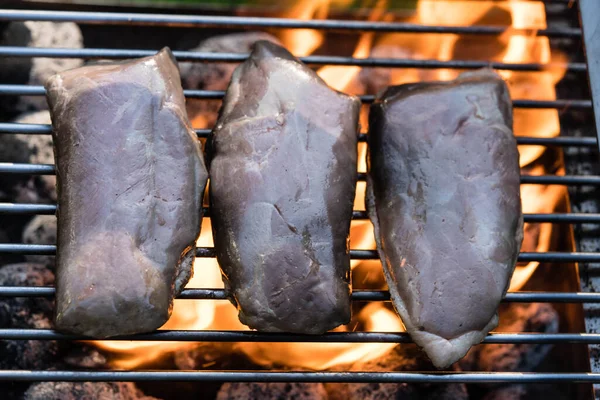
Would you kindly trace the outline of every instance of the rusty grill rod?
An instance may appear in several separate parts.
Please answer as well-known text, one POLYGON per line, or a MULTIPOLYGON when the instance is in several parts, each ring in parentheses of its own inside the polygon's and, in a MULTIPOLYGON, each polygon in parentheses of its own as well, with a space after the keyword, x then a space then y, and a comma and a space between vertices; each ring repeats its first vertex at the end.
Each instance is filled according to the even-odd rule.
MULTIPOLYGON (((317 65, 334 65, 372 67, 407 68, 413 68, 434 69, 438 68, 457 69, 476 69, 488 67, 500 70, 523 71, 545 71, 554 69, 578 72, 584 72, 588 69, 585 63, 542 64, 538 63, 507 63, 492 61, 466 60, 443 60, 431 59, 427 60, 413 59, 369 58, 359 58, 336 56, 310 55, 312 56, 297 57, 306 64, 317 65)), ((109 59, 127 59, 145 57, 154 55, 157 51, 151 50, 123 49, 63 48, 49 48, 11 47, 0 47, 0 57, 33 57, 58 58, 109 59)), ((208 62, 218 62, 237 63, 245 61, 249 55, 241 53, 221 53, 182 51, 173 51, 173 55, 181 62, 185 61, 208 62)))
POLYGON ((317 29, 326 31, 375 32, 458 34, 483 35, 500 35, 506 32, 530 35, 534 33, 539 36, 570 38, 579 38, 583 35, 581 29, 568 27, 539 29, 520 29, 504 26, 454 26, 422 25, 409 23, 397 22, 358 21, 348 20, 324 20, 320 19, 306 20, 283 18, 232 16, 169 15, 165 14, 90 12, 11 10, 0 10, 0 21, 38 21, 69 22, 110 25, 145 25, 154 26, 206 28, 208 27, 245 29, 254 28, 317 29))
MULTIPOLYGON (((574 292, 508 292, 502 302, 510 303, 514 302, 519 303, 542 302, 555 303, 600 303, 600 293, 574 292)), ((42 297, 49 298, 55 296, 55 287, 7 286, 0 286, 0 297, 42 297)), ((228 293, 225 289, 184 289, 177 299, 192 300, 226 300, 229 298, 228 293)), ((352 291, 351 295, 352 301, 390 301, 390 295, 389 291, 379 290, 362 290, 358 289, 352 291)))
MULTIPOLYGON (((518 108, 547 109, 592 109, 592 104, 591 100, 577 99, 541 100, 531 100, 515 99, 513 102, 513 107, 518 108)), ((45 91, 44 86, 26 85, 0 84, 0 95, 45 96, 45 91)), ((184 90, 184 94, 187 98, 221 100, 226 92, 216 90, 184 90)), ((372 103, 375 99, 375 95, 362 95, 358 96, 364 104, 372 103)))

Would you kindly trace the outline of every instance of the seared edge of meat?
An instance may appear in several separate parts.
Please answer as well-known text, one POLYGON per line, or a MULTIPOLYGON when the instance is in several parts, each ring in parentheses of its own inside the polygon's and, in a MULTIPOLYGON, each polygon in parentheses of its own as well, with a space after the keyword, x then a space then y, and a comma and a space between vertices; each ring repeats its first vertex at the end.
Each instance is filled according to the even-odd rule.
MULTIPOLYGON (((416 300, 410 297, 404 299, 398 288, 395 271, 390 271, 390 267, 402 268, 391 264, 390 255, 386 253, 385 248, 386 232, 382 232, 374 191, 375 183, 373 179, 371 165, 371 152, 368 156, 369 172, 367 178, 366 204, 369 216, 374 226, 378 252, 383 265, 384 274, 387 281, 394 306, 398 312, 413 340, 424 349, 436 367, 445 368, 463 357, 472 345, 479 343, 486 337, 487 333, 496 327, 498 323, 498 316, 496 311, 483 324, 482 328, 465 331, 457 336, 449 337, 427 331, 418 321, 420 315, 411 315, 408 308, 407 300, 416 300)), ((370 125, 370 130, 384 128, 376 127, 375 118, 383 119, 383 112, 384 102, 408 97, 416 93, 437 90, 452 90, 452 86, 464 84, 495 81, 500 94, 500 107, 511 104, 507 87, 497 74, 489 70, 481 70, 476 72, 464 73, 454 81, 448 82, 433 82, 402 85, 390 88, 379 96, 376 102, 371 106, 370 125)), ((512 132, 512 115, 510 108, 501 110, 505 125, 494 125, 493 129, 509 144, 505 150, 513 153, 507 156, 509 161, 514 163, 514 170, 512 176, 519 177, 518 155, 516 141, 512 132)), ((523 218, 519 203, 519 211, 513 243, 510 247, 512 253, 506 274, 507 278, 502 291, 502 298, 508 289, 523 237, 523 218)), ((399 244, 398 252, 402 252, 401 248, 402 244, 399 244)), ((507 190, 513 190, 511 185, 507 190)), ((369 141, 373 140, 371 135, 369 141)))
POLYGON ((99 338, 150 331, 162 326, 170 316, 174 297, 181 291, 191 276, 196 241, 200 231, 202 194, 208 177, 199 141, 187 118, 177 64, 169 49, 165 48, 154 56, 121 62, 88 66, 54 75, 46 84, 48 102, 52 111, 54 148, 57 162, 58 209, 57 302, 55 321, 57 329, 99 338), (123 164, 111 146, 118 143, 123 147, 123 164), (148 151, 159 152, 162 157, 152 156, 148 151), (94 105, 106 101, 100 109, 94 105))

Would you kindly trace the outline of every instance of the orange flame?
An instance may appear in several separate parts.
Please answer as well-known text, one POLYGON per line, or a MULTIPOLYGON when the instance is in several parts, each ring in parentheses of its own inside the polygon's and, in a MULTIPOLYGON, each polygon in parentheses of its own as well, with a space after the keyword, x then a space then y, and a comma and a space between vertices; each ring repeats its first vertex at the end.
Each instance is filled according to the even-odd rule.
MULTIPOLYGON (((357 74, 360 72, 361 68, 357 66, 324 66, 317 72, 322 79, 332 88, 339 91, 345 91, 352 94, 357 94, 357 88, 351 86, 357 74)), ((368 58, 374 37, 374 32, 366 32, 361 35, 355 50, 352 56, 355 58, 368 58)), ((380 20, 384 16, 384 12, 387 6, 387 0, 378 0, 374 8, 369 17, 369 20, 380 20)))
MULTIPOLYGON (((298 368, 318 370, 327 369, 339 365, 348 365, 360 360, 368 361, 381 356, 397 345, 393 343, 362 343, 358 344, 352 343, 252 343, 244 346, 244 352, 257 364, 269 367, 276 365, 283 365, 298 368)), ((404 328, 400 320, 395 313, 376 303, 371 303, 361 310, 358 320, 362 318, 369 322, 365 325, 365 330, 381 332, 403 332, 404 328)))
MULTIPOLYGON (((322 44, 324 37, 321 31, 310 29, 293 29, 283 31, 280 36, 280 40, 284 46, 290 50, 293 54, 299 57, 309 55, 322 44)), ((330 0, 300 0, 286 12, 284 13, 283 17, 292 18, 303 20, 316 19, 323 19, 327 18, 329 8, 330 0)))
MULTIPOLYGON (((566 188, 562 186, 550 185, 549 186, 529 184, 521 185, 521 193, 523 213, 553 213, 557 211, 556 207, 565 196, 566 188)), ((539 231, 537 234, 529 232, 536 224, 526 223, 524 227, 525 235, 525 239, 523 245, 525 251, 548 252, 550 250, 553 227, 552 223, 543 223, 537 224, 539 231), (529 243, 529 241, 534 241, 534 243, 529 243)), ((516 266, 509 289, 511 291, 518 291, 524 286, 540 264, 540 262, 530 262, 524 266, 516 266)), ((529 175, 540 175, 545 172, 543 166, 537 166, 528 171, 529 175)), ((563 169, 556 174, 559 175, 564 174, 563 169)))
MULTIPOLYGON (((361 34, 353 54, 354 58, 375 57, 449 60, 454 58, 490 60, 508 63, 530 63, 553 64, 552 68, 537 72, 499 71, 508 83, 513 98, 555 100, 554 85, 566 71, 558 64, 565 60, 550 52, 549 39, 535 36, 535 30, 546 28, 544 4, 540 2, 494 2, 421 0, 410 22, 431 25, 507 25, 507 32, 499 37, 470 37, 451 34, 387 34, 376 37, 373 32, 361 34), (513 29, 527 29, 531 33, 514 35, 513 29)), ((318 370, 375 358, 389 351, 395 344, 303 343, 243 343, 238 346, 258 365, 283 365, 318 370)), ((332 88, 354 94, 363 94, 371 87, 360 80, 365 76, 381 73, 385 86, 423 80, 447 80, 455 78, 461 71, 453 69, 393 69, 377 68, 363 69, 351 66, 326 66, 317 72, 332 88)), ((229 330, 247 330, 237 319, 237 310, 228 301, 192 300, 176 300, 172 317, 162 329, 229 330)), ((96 341, 96 345, 115 354, 113 367, 131 369, 154 362, 167 353, 184 349, 195 344, 176 342, 134 342, 96 341)), ((517 135, 548 137, 557 135, 559 131, 557 110, 536 110, 514 109, 514 130, 517 135)), ((368 303, 352 319, 359 321, 366 331, 393 332, 403 331, 404 327, 398 317, 381 303, 368 303)), ((536 213, 552 212, 561 192, 552 186, 522 185, 523 212, 536 213)), ((297 56, 309 55, 325 41, 323 32, 307 29, 283 31, 280 37, 282 43, 297 56)), ((201 288, 223 288, 216 259, 196 259, 194 266, 196 272, 188 287, 201 288)), ((331 0, 300 0, 283 16, 302 19, 326 18, 331 0)), ((370 221, 351 221, 351 248, 376 249, 370 221)), ((359 266, 375 279, 378 288, 385 288, 380 262, 375 260, 361 261, 354 260, 351 267, 356 271, 359 266)), ((518 267, 512 280, 510 290, 520 290, 539 264, 530 263, 523 267, 518 267)), ((540 157, 545 148, 537 146, 519 146, 521 167, 528 166, 540 157)), ((547 251, 550 244, 551 225, 541 223, 536 251, 547 251)), ((370 20, 388 20, 391 16, 385 13, 386 1, 378 0, 370 16, 370 20)), ((209 220, 204 218, 199 246, 213 246, 209 220)), ((358 182, 354 210, 364 210, 365 182, 358 182)), ((366 145, 359 144, 359 172, 365 172, 366 145)), ((203 115, 191 116, 195 126, 203 124, 208 119, 203 115)), ((530 174, 545 174, 543 167, 530 168, 530 174)), ((361 125, 367 126, 366 111, 361 116, 361 125)), ((354 286, 360 288, 363 282, 354 282, 354 286)), ((341 331, 350 329, 342 326, 341 331)))
MULTIPOLYGON (((189 347, 189 343, 181 342, 164 342, 146 341, 142 342, 112 341, 107 340, 93 342, 100 348, 109 351, 115 355, 112 363, 115 368, 130 369, 154 362, 166 353, 189 347)), ((172 316, 169 320, 160 330, 168 330, 175 329, 186 330, 199 330, 208 329, 213 325, 218 300, 175 300, 172 316)), ((222 288, 223 284, 216 259, 205 259, 197 258, 194 263, 194 274, 186 288, 222 288)), ((209 247, 213 245, 210 221, 205 218, 202 224, 202 233, 196 245, 203 247, 209 247)))

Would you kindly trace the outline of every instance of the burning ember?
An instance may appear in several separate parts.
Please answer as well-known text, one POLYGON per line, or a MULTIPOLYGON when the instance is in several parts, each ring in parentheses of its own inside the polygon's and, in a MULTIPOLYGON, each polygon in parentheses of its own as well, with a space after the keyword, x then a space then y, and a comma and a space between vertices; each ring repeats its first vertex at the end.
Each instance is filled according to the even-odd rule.
MULTIPOLYGON (((546 28, 544 5, 540 2, 525 2, 419 1, 413 17, 408 22, 430 25, 505 25, 509 28, 504 35, 475 38, 453 34, 386 34, 364 33, 359 37, 352 57, 400 58, 450 60, 489 60, 505 63, 537 63, 547 65, 559 65, 563 58, 551 52, 548 38, 535 36, 535 30, 546 28), (525 30, 530 34, 513 34, 510 28, 525 30)), ((364 363, 389 352, 396 344, 365 343, 242 343, 237 345, 254 363, 266 366, 280 366, 319 370, 352 364, 359 360, 364 363)), ((353 66, 327 66, 319 69, 318 73, 332 88, 352 94, 375 94, 386 86, 423 80, 452 80, 462 71, 455 69, 410 69, 362 68, 353 66)), ((236 308, 225 300, 176 300, 172 317, 161 329, 196 330, 248 330, 238 321, 236 308)), ((125 369, 133 369, 156 361, 165 355, 195 345, 181 342, 145 342, 95 341, 95 345, 114 354, 113 367, 125 369)), ((557 67, 538 72, 498 71, 508 83, 512 97, 520 99, 555 100, 554 84, 564 75, 564 69, 557 67)), ((355 305, 352 324, 337 330, 344 331, 361 330, 379 332, 402 332, 404 326, 390 306, 380 302, 374 302, 364 306, 355 305)), ((516 135, 539 137, 554 137, 560 133, 557 110, 514 109, 514 131, 516 135)), ((532 185, 521 185, 523 213, 551 213, 566 191, 563 187, 532 185)), ((279 31, 277 37, 295 56, 310 55, 328 40, 323 32, 303 29, 279 31)), ((358 289, 386 289, 380 262, 375 260, 352 260, 353 288, 358 289)), ((195 273, 187 288, 224 288, 216 259, 198 258, 194 265, 195 273)), ((549 251, 552 228, 551 224, 525 224, 524 251, 549 251)), ((329 0, 307 1, 301 0, 283 16, 305 19, 327 17, 329 0)), ((352 249, 376 249, 372 225, 368 220, 354 220, 352 224, 350 241, 352 249)), ((538 161, 546 148, 540 146, 519 146, 520 164, 530 174, 544 174, 550 172, 538 161)), ((510 288, 511 292, 521 290, 540 263, 531 262, 517 267, 510 288)), ((206 121, 215 121, 214 110, 206 110, 190 116, 197 128, 208 128, 206 121)), ((378 1, 370 16, 370 20, 392 20, 393 16, 386 12, 386 1, 378 1)), ((210 221, 205 217, 198 246, 213 247, 210 221)), ((364 210, 365 182, 358 182, 354 210, 364 210)), ((359 172, 366 172, 366 144, 359 144, 359 172)), ((361 118, 362 132, 368 129, 365 106, 361 118)), ((232 67, 224 69, 230 74, 232 67)))

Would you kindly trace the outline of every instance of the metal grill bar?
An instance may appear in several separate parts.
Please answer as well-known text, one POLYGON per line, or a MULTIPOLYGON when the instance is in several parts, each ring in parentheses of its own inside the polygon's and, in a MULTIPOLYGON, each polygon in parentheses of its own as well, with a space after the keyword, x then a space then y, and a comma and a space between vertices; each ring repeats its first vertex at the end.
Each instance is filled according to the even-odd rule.
POLYGON ((303 20, 283 18, 217 16, 179 15, 127 13, 88 12, 10 10, 0 10, 0 21, 45 21, 124 25, 141 25, 179 27, 196 27, 241 28, 241 29, 258 28, 318 29, 328 31, 348 31, 359 32, 372 31, 376 32, 419 33, 446 33, 480 35, 498 35, 508 32, 515 34, 530 34, 534 33, 538 36, 559 37, 569 37, 576 38, 581 37, 581 28, 552 28, 536 30, 519 29, 503 26, 438 26, 420 25, 408 23, 340 20, 303 20))
MULTIPOLYGON (((189 342, 225 342, 281 343, 285 342, 310 343, 414 343, 406 332, 330 332, 320 335, 306 335, 287 333, 269 333, 253 331, 212 331, 190 330, 158 330, 150 333, 111 337, 110 341, 166 341, 189 342)), ((483 339, 482 344, 552 344, 565 343, 600 344, 600 334, 568 333, 490 333, 483 339)), ((80 335, 67 334, 48 329, 0 329, 0 340, 88 340, 91 338, 80 335)))
POLYGON ((564 136, 552 138, 530 137, 516 136, 517 143, 520 145, 536 145, 568 147, 568 146, 587 147, 596 147, 598 143, 597 139, 593 137, 570 137, 564 136))
MULTIPOLYGON (((584 72, 588 69, 585 63, 548 64, 530 63, 506 63, 491 61, 463 60, 449 60, 445 61, 434 59, 425 60, 409 59, 375 58, 359 58, 335 56, 326 56, 318 55, 299 57, 304 63, 314 65, 334 65, 372 67, 409 68, 435 69, 439 68, 458 69, 476 69, 488 67, 500 70, 525 71, 546 71, 554 69, 578 72, 584 72)), ((107 59, 127 59, 151 56, 156 54, 156 50, 119 49, 65 48, 50 48, 8 47, 0 47, 0 57, 29 57, 62 58, 107 59)), ((219 62, 237 63, 245 61, 249 55, 238 53, 221 53, 182 51, 173 51, 173 55, 180 61, 219 62)))
POLYGON ((10 163, 0 162, 0 173, 13 174, 24 174, 47 175, 55 175, 55 166, 51 164, 37 164, 15 163, 10 163))
POLYGON ((345 383, 502 383, 600 383, 600 374, 594 373, 521 373, 499 372, 413 372, 409 373, 401 372, 317 372, 295 371, 140 371, 68 371, 64 370, 54 371, 14 370, 0 371, 0 381, 67 381, 74 382, 125 381, 130 382, 155 381, 218 382, 306 382, 313 383, 322 382, 345 383))
POLYGON ((47 124, 34 124, 14 123, 0 122, 0 133, 11 134, 31 134, 35 135, 40 134, 48 134, 48 135, 52 133, 52 129, 51 125, 47 124))
MULTIPOLYGON (((574 99, 572 100, 565 99, 555 100, 525 100, 515 99, 513 102, 513 107, 518 108, 541 109, 592 109, 592 104, 591 100, 574 99)), ((25 85, 0 84, 0 95, 42 96, 46 94, 43 86, 25 85)), ((184 90, 184 94, 187 98, 206 99, 220 100, 224 95, 225 91, 209 90, 184 90)), ((362 95, 358 96, 364 104, 372 103, 375 99, 375 95, 362 95)))
MULTIPOLYGON (((521 175, 521 184, 567 185, 571 186, 588 185, 592 186, 600 185, 600 176, 566 176, 544 175, 521 175)), ((5 163, 0 162, 0 173, 13 174, 55 175, 55 166, 50 164, 5 163)), ((358 173, 358 181, 366 181, 366 173, 358 173)))
MULTIPOLYGON (((600 293, 574 292, 513 292, 505 294, 504 302, 526 303, 533 302, 566 303, 600 303, 600 293)), ((0 297, 53 297, 55 294, 55 287, 1 286, 0 287, 0 297)), ((177 299, 194 300, 228 300, 228 292, 223 289, 184 289, 177 299)), ((390 294, 388 291, 354 290, 351 295, 352 301, 390 301, 390 294)))
MULTIPOLYGON (((49 371, 18 370, 0 372, 0 381, 184 381, 207 382, 212 381, 259 382, 352 382, 471 383, 476 382, 555 383, 600 382, 600 373, 539 373, 353 372, 260 371, 49 371)), ((288 28, 311 28, 336 31, 416 32, 497 35, 508 31, 513 34, 534 32, 497 26, 447 27, 384 22, 320 20, 305 21, 277 18, 216 17, 176 15, 0 10, 0 21, 30 20, 47 21, 72 21, 81 23, 102 24, 234 28, 263 27, 288 28)), ((119 337, 110 340, 202 342, 404 343, 413 343, 408 334, 397 332, 333 332, 318 336, 248 331, 157 331, 149 333, 119 337)), ((365 67, 469 69, 487 67, 503 70, 526 71, 540 71, 556 68, 577 72, 587 72, 587 63, 549 64, 514 64, 465 60, 359 59, 349 57, 309 56, 300 58, 306 63, 316 65, 349 65, 365 67)), ((117 49, 65 49, 0 47, 0 57, 48 57, 101 59, 121 59, 152 55, 155 51, 117 49)), ((491 333, 484 339, 483 344, 554 344, 561 343, 600 344, 600 334, 561 333, 557 334, 533 333, 491 333)), ((600 303, 600 293, 518 292, 507 294, 503 302, 600 303)), ((79 340, 87 338, 43 329, 0 329, 0 340, 79 340)), ((513 100, 513 107, 535 109, 592 110, 592 101, 581 99, 541 100, 513 100)), ((583 262, 600 262, 600 253, 521 253, 518 260, 562 263, 583 262)), ((525 214, 525 222, 573 223, 600 223, 600 214, 565 213, 561 214, 525 214)), ((521 183, 572 185, 600 185, 600 176, 537 176, 523 175, 521 183)), ((517 137, 518 143, 528 145, 597 147, 597 138, 560 137, 556 138, 517 137)), ((247 58, 246 54, 222 53, 199 53, 180 51, 174 54, 181 61, 208 62, 241 62, 247 58)), ((26 204, 0 203, 0 214, 55 214, 56 204, 26 204)), ((54 297, 55 287, 8 287, 0 287, 0 297, 54 297)), ((19 174, 55 174, 52 165, 0 163, 0 173, 19 174)), ((56 254, 56 245, 0 244, 0 253, 27 254, 56 254)), ((0 133, 51 134, 51 125, 0 123, 0 133)), ((185 289, 178 299, 227 300, 228 292, 223 289, 185 289)), ((0 85, 0 95, 45 95, 43 86, 0 85)), ((354 290, 351 297, 355 301, 389 301, 391 295, 386 291, 354 290)), ((537 30, 537 36, 579 38, 583 34, 576 28, 537 30)), ((221 100, 224 91, 184 90, 187 98, 221 100)), ((352 259, 378 259, 376 250, 350 250, 352 259)), ((197 257, 215 257, 215 248, 197 248, 197 257)), ((210 138, 210 129, 199 129, 195 131, 200 138, 210 138)), ((353 219, 367 219, 366 211, 354 211, 353 219)), ((359 96, 364 104, 374 102, 374 95, 359 96)), ((366 141, 366 134, 360 134, 360 141, 366 141)), ((366 174, 360 174, 363 181, 366 174)))
MULTIPOLYGON (((597 139, 593 137, 570 137, 566 136, 545 138, 546 137, 536 137, 516 136, 517 143, 521 145, 535 145, 565 147, 571 146, 580 147, 593 147, 597 146, 597 139)), ((36 124, 14 123, 4 123, 0 122, 0 134, 51 134, 53 128, 48 124, 36 124)), ((208 138, 211 134, 211 129, 196 129, 195 131, 199 138, 208 138)), ((367 139, 367 133, 359 134, 359 141, 364 143, 367 139)))
MULTIPOLYGON (((594 213, 557 213, 551 214, 542 213, 538 214, 524 214, 524 222, 551 223, 566 223, 570 224, 593 223, 600 223, 600 214, 594 213)), ((5 203, 0 203, 0 214, 31 214, 52 215, 56 213, 57 206, 53 204, 5 203)), ((353 220, 367 220, 368 216, 366 211, 353 211, 353 220)), ((210 217, 210 209, 206 206, 203 210, 204 217, 210 217)))
POLYGON ((4 203, 0 203, 0 214, 33 214, 52 215, 56 213, 57 206, 53 204, 24 204, 4 203))
MULTIPOLYGON (((586 252, 523 252, 519 254, 518 261, 527 262, 535 261, 546 262, 566 263, 581 262, 600 262, 600 253, 586 252)), ((56 255, 56 246, 54 245, 1 243, 0 246, 0 254, 46 255, 56 255)), ((378 260, 377 250, 356 250, 350 250, 350 255, 352 259, 363 260, 378 260)), ((215 249, 212 247, 198 247, 196 250, 196 257, 203 258, 211 258, 215 257, 215 249)))
POLYGON ((535 175, 521 175, 521 184, 539 184, 548 185, 552 184, 561 185, 567 185, 571 186, 580 185, 600 185, 600 176, 596 176, 588 175, 584 176, 580 175, 566 176, 544 175, 539 176, 535 175))
MULTIPOLYGON (((521 252, 518 257, 518 261, 525 262, 530 262, 534 261, 556 263, 594 262, 600 262, 600 253, 590 252, 521 252)), ((378 260, 379 258, 376 250, 350 250, 350 255, 352 259, 363 260, 378 260)), ((196 257, 214 257, 215 255, 214 248, 197 248, 196 257)), ((0 245, 0 254, 1 250, 3 245, 0 245)))
POLYGON ((584 28, 584 43, 587 62, 589 66, 589 71, 588 75, 592 97, 594 101, 596 133, 600 136, 600 39, 598 28, 598 21, 600 17, 600 9, 597 0, 581 0, 580 5, 580 13, 581 23, 584 28))

